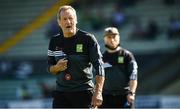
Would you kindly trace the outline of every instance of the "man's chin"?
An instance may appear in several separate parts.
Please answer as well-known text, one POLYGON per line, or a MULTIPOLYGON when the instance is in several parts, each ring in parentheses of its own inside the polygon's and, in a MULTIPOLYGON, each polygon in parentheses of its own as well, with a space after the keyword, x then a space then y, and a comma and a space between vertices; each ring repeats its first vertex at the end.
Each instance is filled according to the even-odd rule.
POLYGON ((105 47, 111 50, 115 50, 117 47, 106 45, 105 46, 105 47))
POLYGON ((69 33, 73 33, 72 29, 66 29, 65 32, 71 34, 69 33))
POLYGON ((116 46, 109 46, 109 48, 114 49, 116 49, 116 46))
POLYGON ((75 33, 74 34, 73 30, 69 30, 71 31, 65 31, 65 35, 66 34, 69 36, 73 36, 75 33))

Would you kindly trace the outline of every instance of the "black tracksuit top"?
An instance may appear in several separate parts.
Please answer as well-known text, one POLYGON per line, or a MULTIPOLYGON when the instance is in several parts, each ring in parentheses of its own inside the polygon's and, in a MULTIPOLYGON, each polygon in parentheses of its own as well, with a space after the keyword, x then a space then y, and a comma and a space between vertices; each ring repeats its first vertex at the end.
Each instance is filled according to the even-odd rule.
POLYGON ((104 76, 104 69, 102 66, 102 55, 100 51, 100 47, 97 41, 93 35, 86 32, 78 29, 76 35, 72 36, 74 37, 66 38, 62 35, 64 34, 59 34, 55 36, 50 40, 48 52, 48 63, 49 67, 56 64, 58 59, 62 58, 66 58, 68 61, 67 69, 66 70, 61 72, 56 75, 57 77, 56 86, 56 90, 64 92, 70 92, 77 91, 90 90, 94 88, 92 68, 94 67, 95 71, 96 71, 95 75, 99 75, 104 76))
POLYGON ((127 50, 123 48, 119 48, 121 49, 113 53, 108 53, 110 52, 106 51, 103 53, 103 60, 106 65, 105 72, 105 81, 103 90, 105 94, 122 94, 126 93, 126 92, 129 88, 129 81, 132 80, 137 80, 137 69, 138 67, 135 59, 132 53, 127 50))

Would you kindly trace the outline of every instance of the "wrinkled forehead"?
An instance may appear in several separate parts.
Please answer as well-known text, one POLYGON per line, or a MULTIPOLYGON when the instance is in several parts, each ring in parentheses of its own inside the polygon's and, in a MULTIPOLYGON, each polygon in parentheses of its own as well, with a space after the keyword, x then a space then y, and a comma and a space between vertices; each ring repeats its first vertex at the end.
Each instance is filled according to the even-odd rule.
POLYGON ((70 8, 65 8, 67 9, 61 9, 59 12, 60 14, 66 12, 76 13, 70 8))
POLYGON ((72 9, 67 9, 60 12, 60 17, 63 17, 65 15, 74 16, 75 18, 76 14, 72 9))

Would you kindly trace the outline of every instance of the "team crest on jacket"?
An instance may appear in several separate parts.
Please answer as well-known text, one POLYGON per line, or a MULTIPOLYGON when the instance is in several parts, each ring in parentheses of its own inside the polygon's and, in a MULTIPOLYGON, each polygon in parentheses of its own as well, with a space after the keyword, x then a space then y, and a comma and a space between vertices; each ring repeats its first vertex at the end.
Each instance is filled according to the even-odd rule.
POLYGON ((83 52, 83 44, 76 44, 76 52, 83 52))
POLYGON ((123 56, 119 56, 118 59, 118 63, 122 63, 120 64, 124 63, 124 57, 123 56))

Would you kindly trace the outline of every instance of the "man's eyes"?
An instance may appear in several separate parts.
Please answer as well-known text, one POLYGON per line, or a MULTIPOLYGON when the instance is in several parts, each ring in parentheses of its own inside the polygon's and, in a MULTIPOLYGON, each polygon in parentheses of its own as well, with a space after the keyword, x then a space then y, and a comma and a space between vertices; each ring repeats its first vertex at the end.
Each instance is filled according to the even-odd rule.
POLYGON ((74 18, 64 18, 64 20, 69 20, 67 19, 71 20, 74 18))

